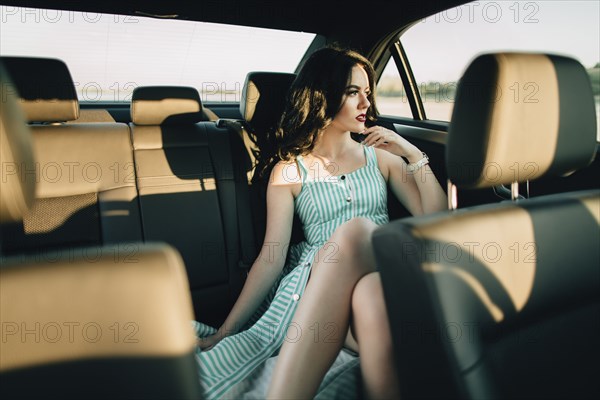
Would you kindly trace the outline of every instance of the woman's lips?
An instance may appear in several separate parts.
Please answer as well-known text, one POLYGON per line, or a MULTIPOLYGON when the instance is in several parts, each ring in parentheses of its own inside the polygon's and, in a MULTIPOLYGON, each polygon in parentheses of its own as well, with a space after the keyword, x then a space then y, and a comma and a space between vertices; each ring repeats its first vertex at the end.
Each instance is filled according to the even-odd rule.
POLYGON ((366 114, 362 114, 356 117, 356 118, 359 122, 363 122, 363 124, 366 120, 366 114))

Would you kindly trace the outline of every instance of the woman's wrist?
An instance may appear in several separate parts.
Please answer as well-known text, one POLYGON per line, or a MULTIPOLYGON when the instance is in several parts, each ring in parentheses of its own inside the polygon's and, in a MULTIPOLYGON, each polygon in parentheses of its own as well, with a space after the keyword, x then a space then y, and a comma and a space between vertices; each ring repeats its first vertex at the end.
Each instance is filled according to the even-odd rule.
POLYGON ((415 149, 408 155, 406 157, 410 165, 416 163, 425 157, 424 153, 417 148, 415 146, 415 149))
POLYGON ((222 337, 224 337, 231 336, 236 334, 240 331, 243 324, 238 321, 235 321, 229 322, 226 320, 218 329, 218 333, 222 335, 222 337))
POLYGON ((408 164, 407 167, 407 172, 411 174, 413 174, 424 166, 428 164, 429 164, 429 159, 427 155, 423 152, 421 158, 417 161, 413 163, 408 164))
POLYGON ((221 339, 236 333, 231 330, 223 325, 217 330, 216 335, 221 339))

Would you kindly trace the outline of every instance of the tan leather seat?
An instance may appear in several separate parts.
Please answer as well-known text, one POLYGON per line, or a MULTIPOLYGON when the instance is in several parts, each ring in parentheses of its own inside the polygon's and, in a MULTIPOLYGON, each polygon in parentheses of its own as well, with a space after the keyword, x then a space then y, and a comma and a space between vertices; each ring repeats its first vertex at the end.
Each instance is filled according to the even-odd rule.
MULTIPOLYGON (((3 258, 0 270, 0 395, 4 398, 179 398, 198 399, 200 394, 196 362, 194 358, 195 340, 190 320, 193 316, 184 267, 177 252, 164 244, 144 245, 137 242, 130 252, 116 247, 86 247, 45 253, 45 258, 40 260, 36 255, 3 258)), ((3 173, 0 194, 0 224, 12 223, 27 215, 29 206, 35 203, 34 189, 38 176, 36 172, 32 138, 16 100, 16 91, 0 63, 0 85, 3 89, 3 99, 0 103, 0 163, 3 173), (29 173, 15 173, 17 166, 22 169, 29 173)))
POLYGON ((10 57, 1 57, 2 62, 13 79, 33 137, 33 146, 36 162, 31 169, 17 167, 19 173, 37 176, 36 195, 32 208, 24 215, 23 223, 3 227, 3 253, 8 254, 18 254, 24 252, 36 252, 64 247, 122 243, 142 240, 136 185, 136 174, 128 125, 120 123, 90 123, 68 124, 63 122, 78 119, 79 107, 72 79, 66 65, 61 61, 54 59, 10 57))
MULTIPOLYGON (((382 278, 404 398, 577 398, 598 396, 597 373, 600 366, 600 327, 598 323, 600 283, 598 272, 599 248, 600 190, 537 197, 533 199, 474 207, 393 222, 373 232, 373 244, 382 278)), ((595 152, 596 121, 593 96, 585 69, 576 61, 565 57, 537 54, 500 53, 479 56, 469 67, 460 81, 447 144, 447 165, 449 180, 459 188, 483 188, 535 179, 545 175, 567 174, 589 164, 595 152), (535 84, 538 89, 535 101, 514 101, 510 88, 515 82, 535 84)))

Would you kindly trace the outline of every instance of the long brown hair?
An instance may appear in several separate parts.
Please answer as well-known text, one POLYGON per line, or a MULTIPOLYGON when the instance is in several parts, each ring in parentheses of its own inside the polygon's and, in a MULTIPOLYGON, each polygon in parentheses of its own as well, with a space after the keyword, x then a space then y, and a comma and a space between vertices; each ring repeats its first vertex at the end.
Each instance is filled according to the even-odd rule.
POLYGON ((329 47, 318 50, 307 59, 293 83, 288 93, 285 108, 275 133, 275 139, 276 149, 269 154, 265 154, 264 164, 265 168, 260 172, 261 176, 270 169, 280 160, 290 160, 300 155, 309 153, 314 147, 320 131, 327 127, 341 108, 346 89, 351 80, 352 68, 357 65, 363 67, 367 74, 371 92, 367 97, 371 105, 367 111, 367 125, 374 124, 377 113, 374 96, 375 82, 375 72, 369 60, 355 51, 333 47, 329 47))

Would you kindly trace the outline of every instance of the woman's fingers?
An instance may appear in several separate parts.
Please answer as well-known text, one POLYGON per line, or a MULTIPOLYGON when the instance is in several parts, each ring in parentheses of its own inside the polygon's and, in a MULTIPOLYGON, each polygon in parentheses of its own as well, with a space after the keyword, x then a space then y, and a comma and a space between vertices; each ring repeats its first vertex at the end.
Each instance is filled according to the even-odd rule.
POLYGON ((389 131, 384 128, 378 126, 374 126, 369 128, 362 132, 363 135, 367 135, 366 139, 362 143, 367 146, 387 144, 391 139, 389 136, 389 131))

